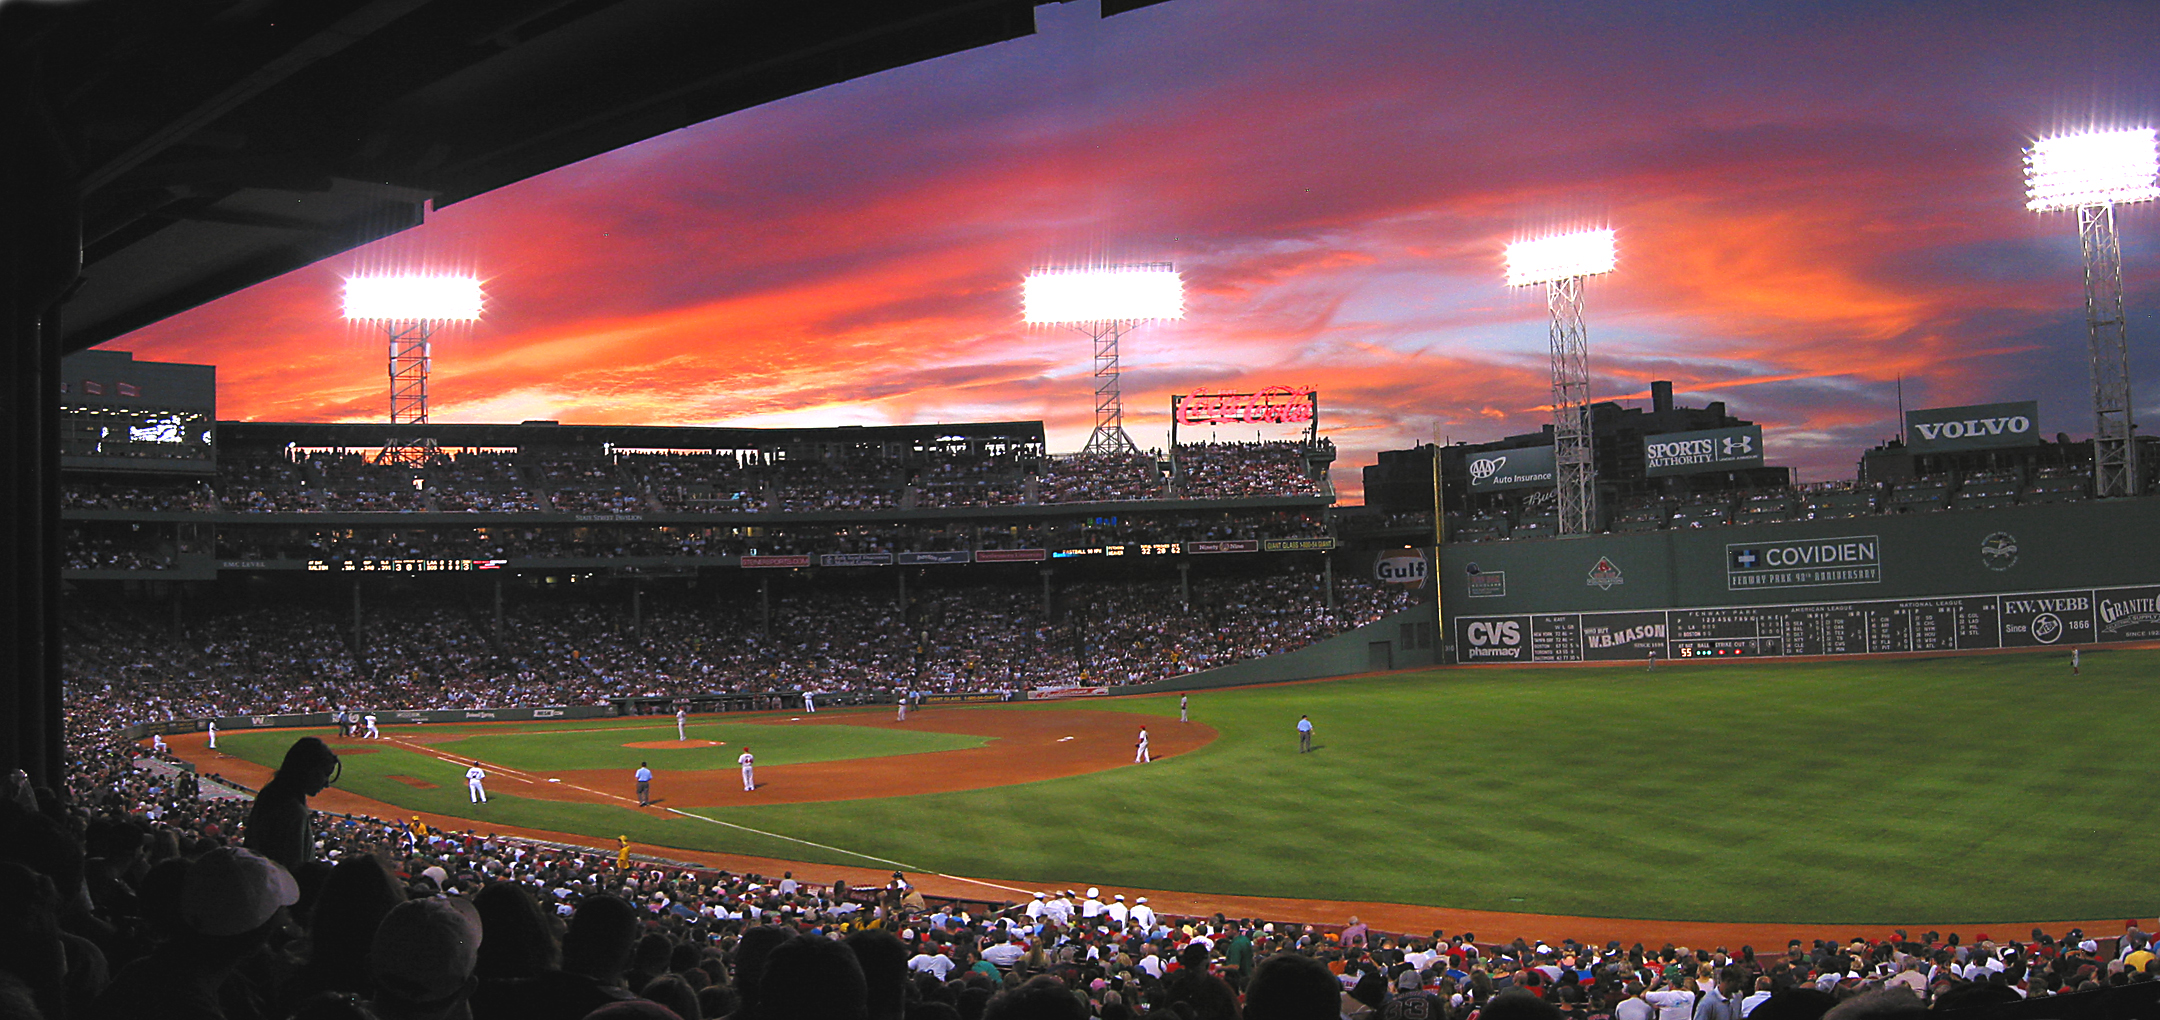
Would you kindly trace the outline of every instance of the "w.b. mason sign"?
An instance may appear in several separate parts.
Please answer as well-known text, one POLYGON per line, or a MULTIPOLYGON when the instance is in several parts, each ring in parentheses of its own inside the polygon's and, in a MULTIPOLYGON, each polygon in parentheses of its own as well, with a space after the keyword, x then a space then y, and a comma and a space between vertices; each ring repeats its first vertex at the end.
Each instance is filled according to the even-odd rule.
POLYGON ((2013 402, 1913 410, 1906 415, 1906 447, 1916 453, 1927 453, 2039 444, 2037 401, 2013 402))

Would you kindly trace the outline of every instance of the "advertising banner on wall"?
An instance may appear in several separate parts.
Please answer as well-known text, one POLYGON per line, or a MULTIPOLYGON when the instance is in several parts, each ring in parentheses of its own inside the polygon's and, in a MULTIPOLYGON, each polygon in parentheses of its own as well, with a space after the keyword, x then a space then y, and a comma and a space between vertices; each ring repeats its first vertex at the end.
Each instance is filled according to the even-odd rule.
POLYGON ((1797 540, 1772 540, 1726 544, 1728 590, 1737 590, 1881 583, 1881 539, 1876 535, 1797 540))
POLYGON ((1554 486, 1556 477, 1554 450, 1550 445, 1501 450, 1470 454, 1467 465, 1470 476, 1470 489, 1475 492, 1554 486))
POLYGON ((1429 575, 1428 562, 1424 553, 1417 549, 1382 550, 1375 556, 1372 577, 1382 583, 1406 586, 1410 588, 1423 588, 1429 575))
POLYGON ((2160 587, 2145 587, 2098 591, 2095 609, 2098 627, 2097 640, 2107 642, 2160 640, 2160 587))
POLYGON ((1660 476, 1761 467, 1764 463, 1762 433, 1759 425, 1652 435, 1643 437, 1647 476, 1660 476))
POLYGON ((935 551, 911 551, 898 553, 897 559, 900 565, 956 564, 963 564, 972 562, 972 552, 968 550, 939 550, 935 551))
POLYGON ((1652 653, 1670 660, 1927 652, 1981 649, 2067 647, 2160 639, 2160 586, 2144 586, 1982 595, 1530 615, 1454 616, 1459 662, 1565 662, 1647 658, 1652 653))
POLYGON ((1664 655, 1668 635, 1666 613, 1662 611, 1585 614, 1580 622, 1582 658, 1592 661, 1631 660, 1647 659, 1654 653, 1664 655))
POLYGON ((1484 662, 1531 662, 1529 643, 1530 619, 1527 615, 1504 617, 1456 618, 1459 660, 1465 663, 1484 662))
POLYGON ((2039 444, 2037 400, 1912 410, 1906 414, 1906 441, 1908 449, 1916 453, 1930 453, 2039 444))
POLYGON ((2094 642, 2094 594, 2090 591, 2066 591, 2001 597, 2000 604, 2001 643, 2003 647, 2034 647, 2050 645, 2076 645, 2094 642))
POLYGON ((832 567, 863 566, 888 566, 894 564, 894 554, 890 552, 861 552, 859 553, 845 553, 821 554, 820 559, 821 566, 832 567))

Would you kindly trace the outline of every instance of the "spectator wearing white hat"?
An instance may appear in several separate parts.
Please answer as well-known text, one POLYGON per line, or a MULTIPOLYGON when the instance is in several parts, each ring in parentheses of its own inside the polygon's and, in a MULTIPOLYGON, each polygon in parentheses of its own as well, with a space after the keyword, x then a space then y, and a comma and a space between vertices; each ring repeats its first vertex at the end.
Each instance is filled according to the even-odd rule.
POLYGON ((1092 922, 1102 914, 1105 908, 1104 904, 1100 899, 1100 890, 1096 887, 1089 887, 1086 892, 1086 897, 1080 907, 1080 916, 1083 922, 1092 922))
POLYGON ((262 994, 237 967, 262 948, 289 917, 285 910, 300 898, 297 883, 283 866, 249 850, 220 846, 188 867, 180 886, 179 915, 189 937, 177 938, 120 971, 88 1013, 93 1020, 145 1017, 223 1017, 225 999, 261 999, 262 994))
POLYGON ((1104 909, 1104 913, 1114 930, 1122 931, 1126 925, 1130 914, 1130 909, 1125 902, 1126 897, 1122 894, 1116 894, 1113 899, 1104 909))
POLYGON ((1154 926, 1156 919, 1156 912, 1149 906, 1147 897, 1141 896, 1136 899, 1129 916, 1131 922, 1150 929, 1154 926))

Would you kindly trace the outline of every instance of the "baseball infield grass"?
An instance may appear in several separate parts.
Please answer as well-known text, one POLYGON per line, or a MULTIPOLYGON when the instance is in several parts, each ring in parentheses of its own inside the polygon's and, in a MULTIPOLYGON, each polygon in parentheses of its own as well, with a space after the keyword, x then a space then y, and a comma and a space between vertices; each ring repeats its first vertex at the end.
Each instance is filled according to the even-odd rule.
MULTIPOLYGON (((2088 652, 2076 678, 2061 653, 1866 661, 1673 663, 1658 668, 1458 669, 1192 695, 1193 716, 1221 733, 1204 749, 1141 767, 952 794, 741 808, 683 807, 719 820, 937 871, 998 879, 1649 919, 1805 923, 1989 922, 2156 915, 2160 901, 2142 869, 2160 813, 2149 789, 2160 764, 2160 651, 2088 652), (1302 712, 1316 722, 1315 752, 1298 755, 1292 726, 1302 712)), ((663 822, 624 809, 518 800, 491 792, 488 820, 661 844, 862 866, 864 858, 679 817, 663 822)), ((404 806, 468 816, 459 766, 388 750, 347 759, 345 788, 404 806), (439 784, 421 791, 382 777, 396 772, 439 784)), ((568 769, 574 743, 539 723, 523 736, 490 730, 494 760, 568 769)), ((1009 711, 1084 708, 1176 717, 1176 695, 1004 708, 1009 711)), ((290 736, 232 734, 222 744, 253 759, 290 736)), ((769 727, 754 727, 760 764, 785 762, 769 727)), ((836 730, 849 745, 867 735, 857 728, 799 725, 783 731, 812 741, 817 730, 836 730)), ((614 766, 635 767, 615 736, 614 766)), ((917 718, 934 732, 936 709, 917 718)))

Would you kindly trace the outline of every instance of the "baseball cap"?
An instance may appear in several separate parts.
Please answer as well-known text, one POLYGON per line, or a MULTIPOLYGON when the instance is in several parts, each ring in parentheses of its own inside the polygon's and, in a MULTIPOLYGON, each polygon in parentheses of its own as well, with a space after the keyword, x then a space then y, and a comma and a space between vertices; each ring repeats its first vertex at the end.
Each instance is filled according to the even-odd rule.
POLYGON ((378 989, 412 1003, 430 1003, 448 998, 461 989, 473 973, 483 930, 476 910, 467 899, 432 897, 400 903, 385 916, 374 936, 369 963, 378 989))
POLYGON ((1099 888, 1095 887, 1089 887, 1086 894, 1090 898, 1095 898, 1100 896, 1099 888))
POLYGON ((1397 978, 1397 990, 1407 992, 1421 990, 1423 986, 1421 977, 1416 969, 1410 969, 1402 972, 1397 978))
POLYGON ((281 865, 244 848, 222 847, 209 852, 188 869, 183 884, 181 902, 182 917, 196 933, 211 936, 230 936, 252 931, 269 921, 279 908, 295 904, 300 894, 293 876, 281 865))

